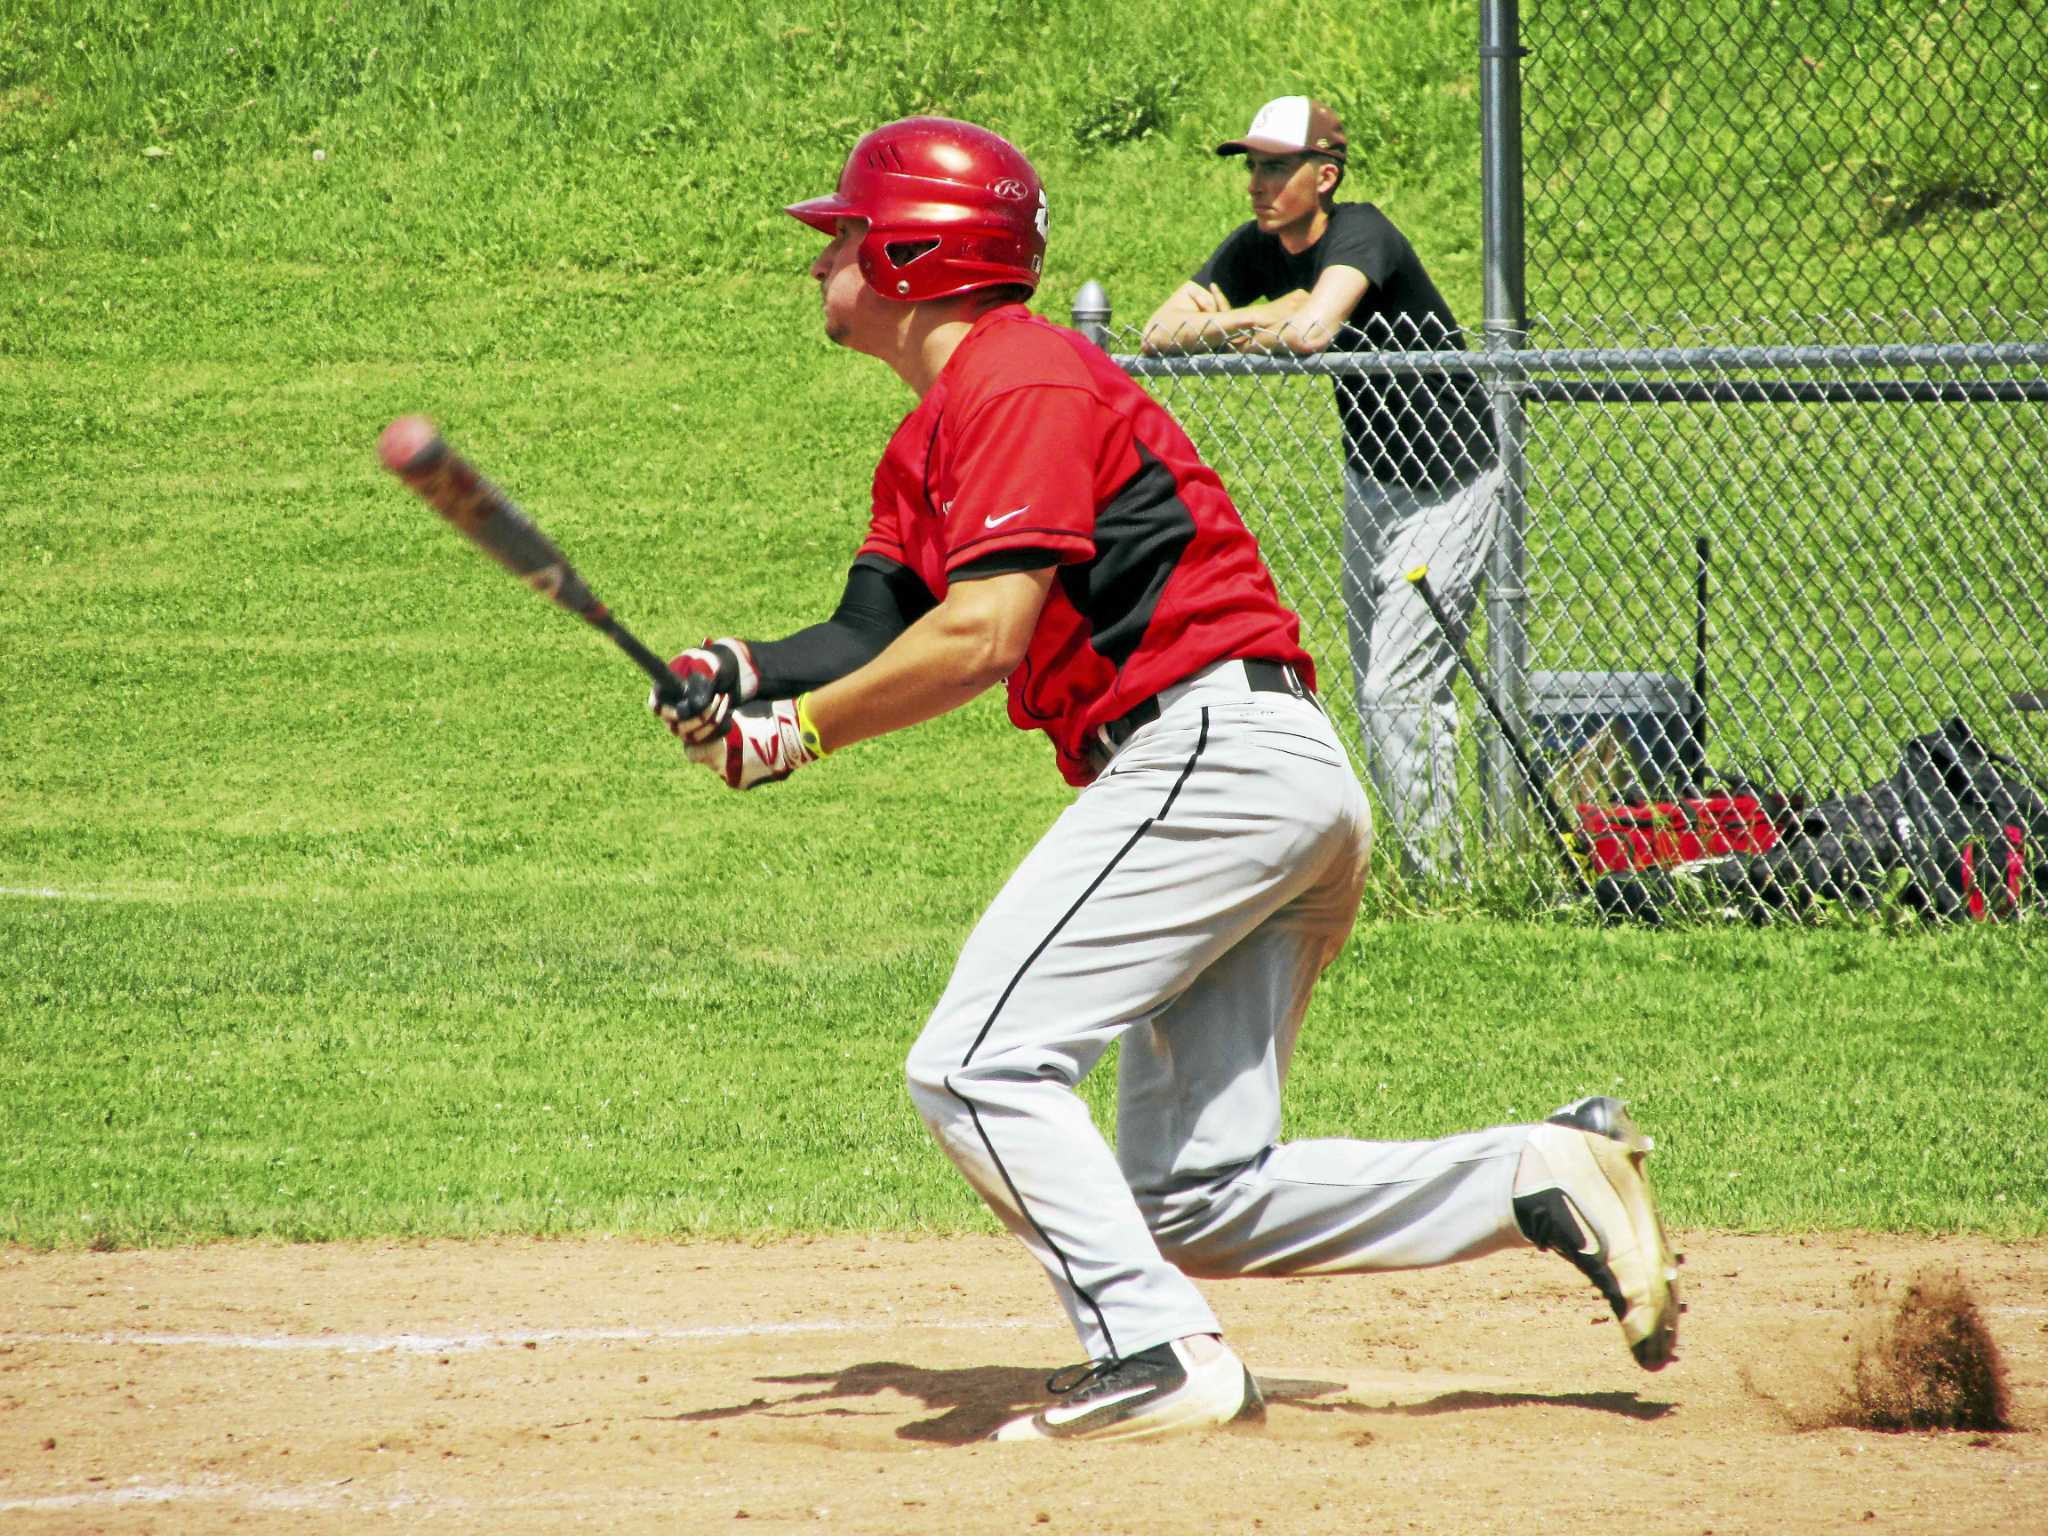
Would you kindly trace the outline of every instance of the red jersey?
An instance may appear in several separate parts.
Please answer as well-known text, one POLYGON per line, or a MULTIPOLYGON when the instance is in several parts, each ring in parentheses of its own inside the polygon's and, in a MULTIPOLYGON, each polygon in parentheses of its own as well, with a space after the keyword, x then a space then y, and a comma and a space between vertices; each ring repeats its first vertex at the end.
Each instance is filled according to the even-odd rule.
POLYGON ((898 426, 874 475, 871 529, 861 550, 907 566, 940 601, 959 568, 1007 554, 1047 553, 1059 564, 1023 663, 1008 677, 1008 713, 1019 729, 1042 729, 1054 743, 1063 775, 1077 786, 1094 777, 1085 751, 1091 731, 1217 660, 1262 658, 1292 664, 1313 687, 1313 664, 1299 643, 1299 620, 1281 602, 1253 537, 1218 479, 1168 412, 1086 338, 1010 304, 981 315, 921 402, 898 426))

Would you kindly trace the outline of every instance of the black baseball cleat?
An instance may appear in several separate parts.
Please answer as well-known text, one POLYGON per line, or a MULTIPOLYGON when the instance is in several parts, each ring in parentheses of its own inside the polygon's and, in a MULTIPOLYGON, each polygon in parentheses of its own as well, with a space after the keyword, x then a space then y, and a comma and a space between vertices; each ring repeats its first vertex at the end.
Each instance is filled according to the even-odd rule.
POLYGON ((1218 1341, 1213 1358, 1197 1365, 1185 1340, 1173 1340, 1118 1359, 1102 1360, 1064 1370, 1048 1380, 1047 1387, 1061 1402, 1003 1425, 989 1437, 995 1440, 1109 1440, 1142 1438, 1230 1424, 1264 1422, 1265 1406, 1256 1381, 1235 1355, 1218 1341))
POLYGON ((1617 1099, 1596 1095, 1563 1107, 1534 1129, 1531 1140, 1556 1182, 1513 1198, 1514 1214, 1521 1231, 1539 1248, 1560 1253, 1590 1278, 1614 1310, 1634 1358, 1645 1370, 1660 1370, 1674 1359, 1680 1304, 1676 1269, 1683 1259, 1670 1250, 1642 1165, 1653 1144, 1636 1126, 1617 1099))

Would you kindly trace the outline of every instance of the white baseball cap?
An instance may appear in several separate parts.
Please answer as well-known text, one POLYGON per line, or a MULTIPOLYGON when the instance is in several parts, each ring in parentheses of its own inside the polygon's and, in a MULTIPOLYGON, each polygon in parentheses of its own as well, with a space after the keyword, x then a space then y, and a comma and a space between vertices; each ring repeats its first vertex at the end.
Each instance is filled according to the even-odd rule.
POLYGON ((1346 159, 1346 138, 1341 122, 1331 108, 1309 97, 1297 95, 1273 99, 1260 108, 1243 137, 1218 146, 1216 153, 1222 156, 1255 152, 1267 154, 1317 154, 1343 164, 1346 159))

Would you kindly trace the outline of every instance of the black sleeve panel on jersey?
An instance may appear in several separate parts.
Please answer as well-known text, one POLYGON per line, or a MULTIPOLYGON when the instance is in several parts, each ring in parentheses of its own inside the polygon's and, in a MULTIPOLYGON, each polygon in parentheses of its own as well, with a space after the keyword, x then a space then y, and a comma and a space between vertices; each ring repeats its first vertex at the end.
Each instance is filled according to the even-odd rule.
POLYGON ((949 582, 956 583, 1006 574, 1044 569, 1062 564, 1061 556, 1049 550, 1029 548, 1009 548, 966 562, 949 573, 949 582))
POLYGON ((759 697, 770 700, 787 699, 845 676, 874 658, 915 621, 936 606, 936 599, 918 576, 907 567, 873 553, 860 555, 852 565, 841 601, 831 618, 779 641, 748 644, 760 676, 759 697))
POLYGON ((1196 272, 1192 281, 1205 287, 1213 283, 1220 288, 1233 307, 1281 296, 1278 292, 1267 292, 1269 274, 1262 272, 1254 256, 1250 238, 1256 227, 1248 222, 1231 232, 1196 272))
POLYGON ((1372 284, 1384 286, 1400 267, 1405 251, 1406 240, 1386 217, 1370 205, 1348 204, 1335 209, 1316 253, 1319 271, 1333 265, 1349 266, 1363 273, 1372 284))
POLYGON ((1195 522, 1170 470, 1139 442, 1134 444, 1140 467, 1099 512, 1095 531, 1098 554, 1087 562, 1061 566, 1058 579, 1071 606, 1089 623, 1091 648, 1121 669, 1137 651, 1153 620, 1166 585, 1195 537, 1195 522))

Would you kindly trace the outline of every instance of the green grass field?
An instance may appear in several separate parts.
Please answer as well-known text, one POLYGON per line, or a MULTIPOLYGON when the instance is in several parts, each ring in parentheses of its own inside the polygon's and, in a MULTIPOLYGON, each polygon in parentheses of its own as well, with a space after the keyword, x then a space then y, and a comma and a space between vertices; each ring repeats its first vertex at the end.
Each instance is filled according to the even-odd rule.
MULTIPOLYGON (((909 399, 878 365, 833 351, 817 332, 808 236, 778 206, 829 185, 850 135, 881 116, 931 105, 987 120, 1031 146, 1055 191, 1050 313, 1089 275, 1132 297, 1166 292, 1238 212, 1238 179, 1205 149, 1295 76, 1290 28, 1331 32, 1330 86, 1375 154, 1376 197, 1417 233, 1462 313, 1477 314, 1475 57, 1463 6, 1202 10, 1222 48, 1185 46, 1187 6, 1142 5, 1110 22, 1060 0, 865 13, 816 2, 761 14, 624 3, 150 8, 113 0, 0 16, 0 535, 10 599, 0 618, 0 1240, 46 1246, 508 1231, 953 1230, 987 1221, 911 1114, 899 1065, 973 918, 1065 799, 1046 747, 1009 729, 997 698, 744 798, 689 765, 643 711, 644 685, 611 649, 492 569, 375 467, 375 434, 394 414, 424 409, 541 518, 608 602, 656 646, 794 629, 830 605, 863 525, 872 461, 909 399)), ((2048 1107, 2048 957, 2031 929, 1610 932, 1544 914, 1418 917, 1381 891, 1315 1002, 1291 1100, 1289 1135, 1418 1136, 1541 1112, 1582 1091, 1622 1092, 1656 1133, 1670 1218, 1682 1225, 2048 1232, 2048 1172, 2036 1141, 2048 1107)))

